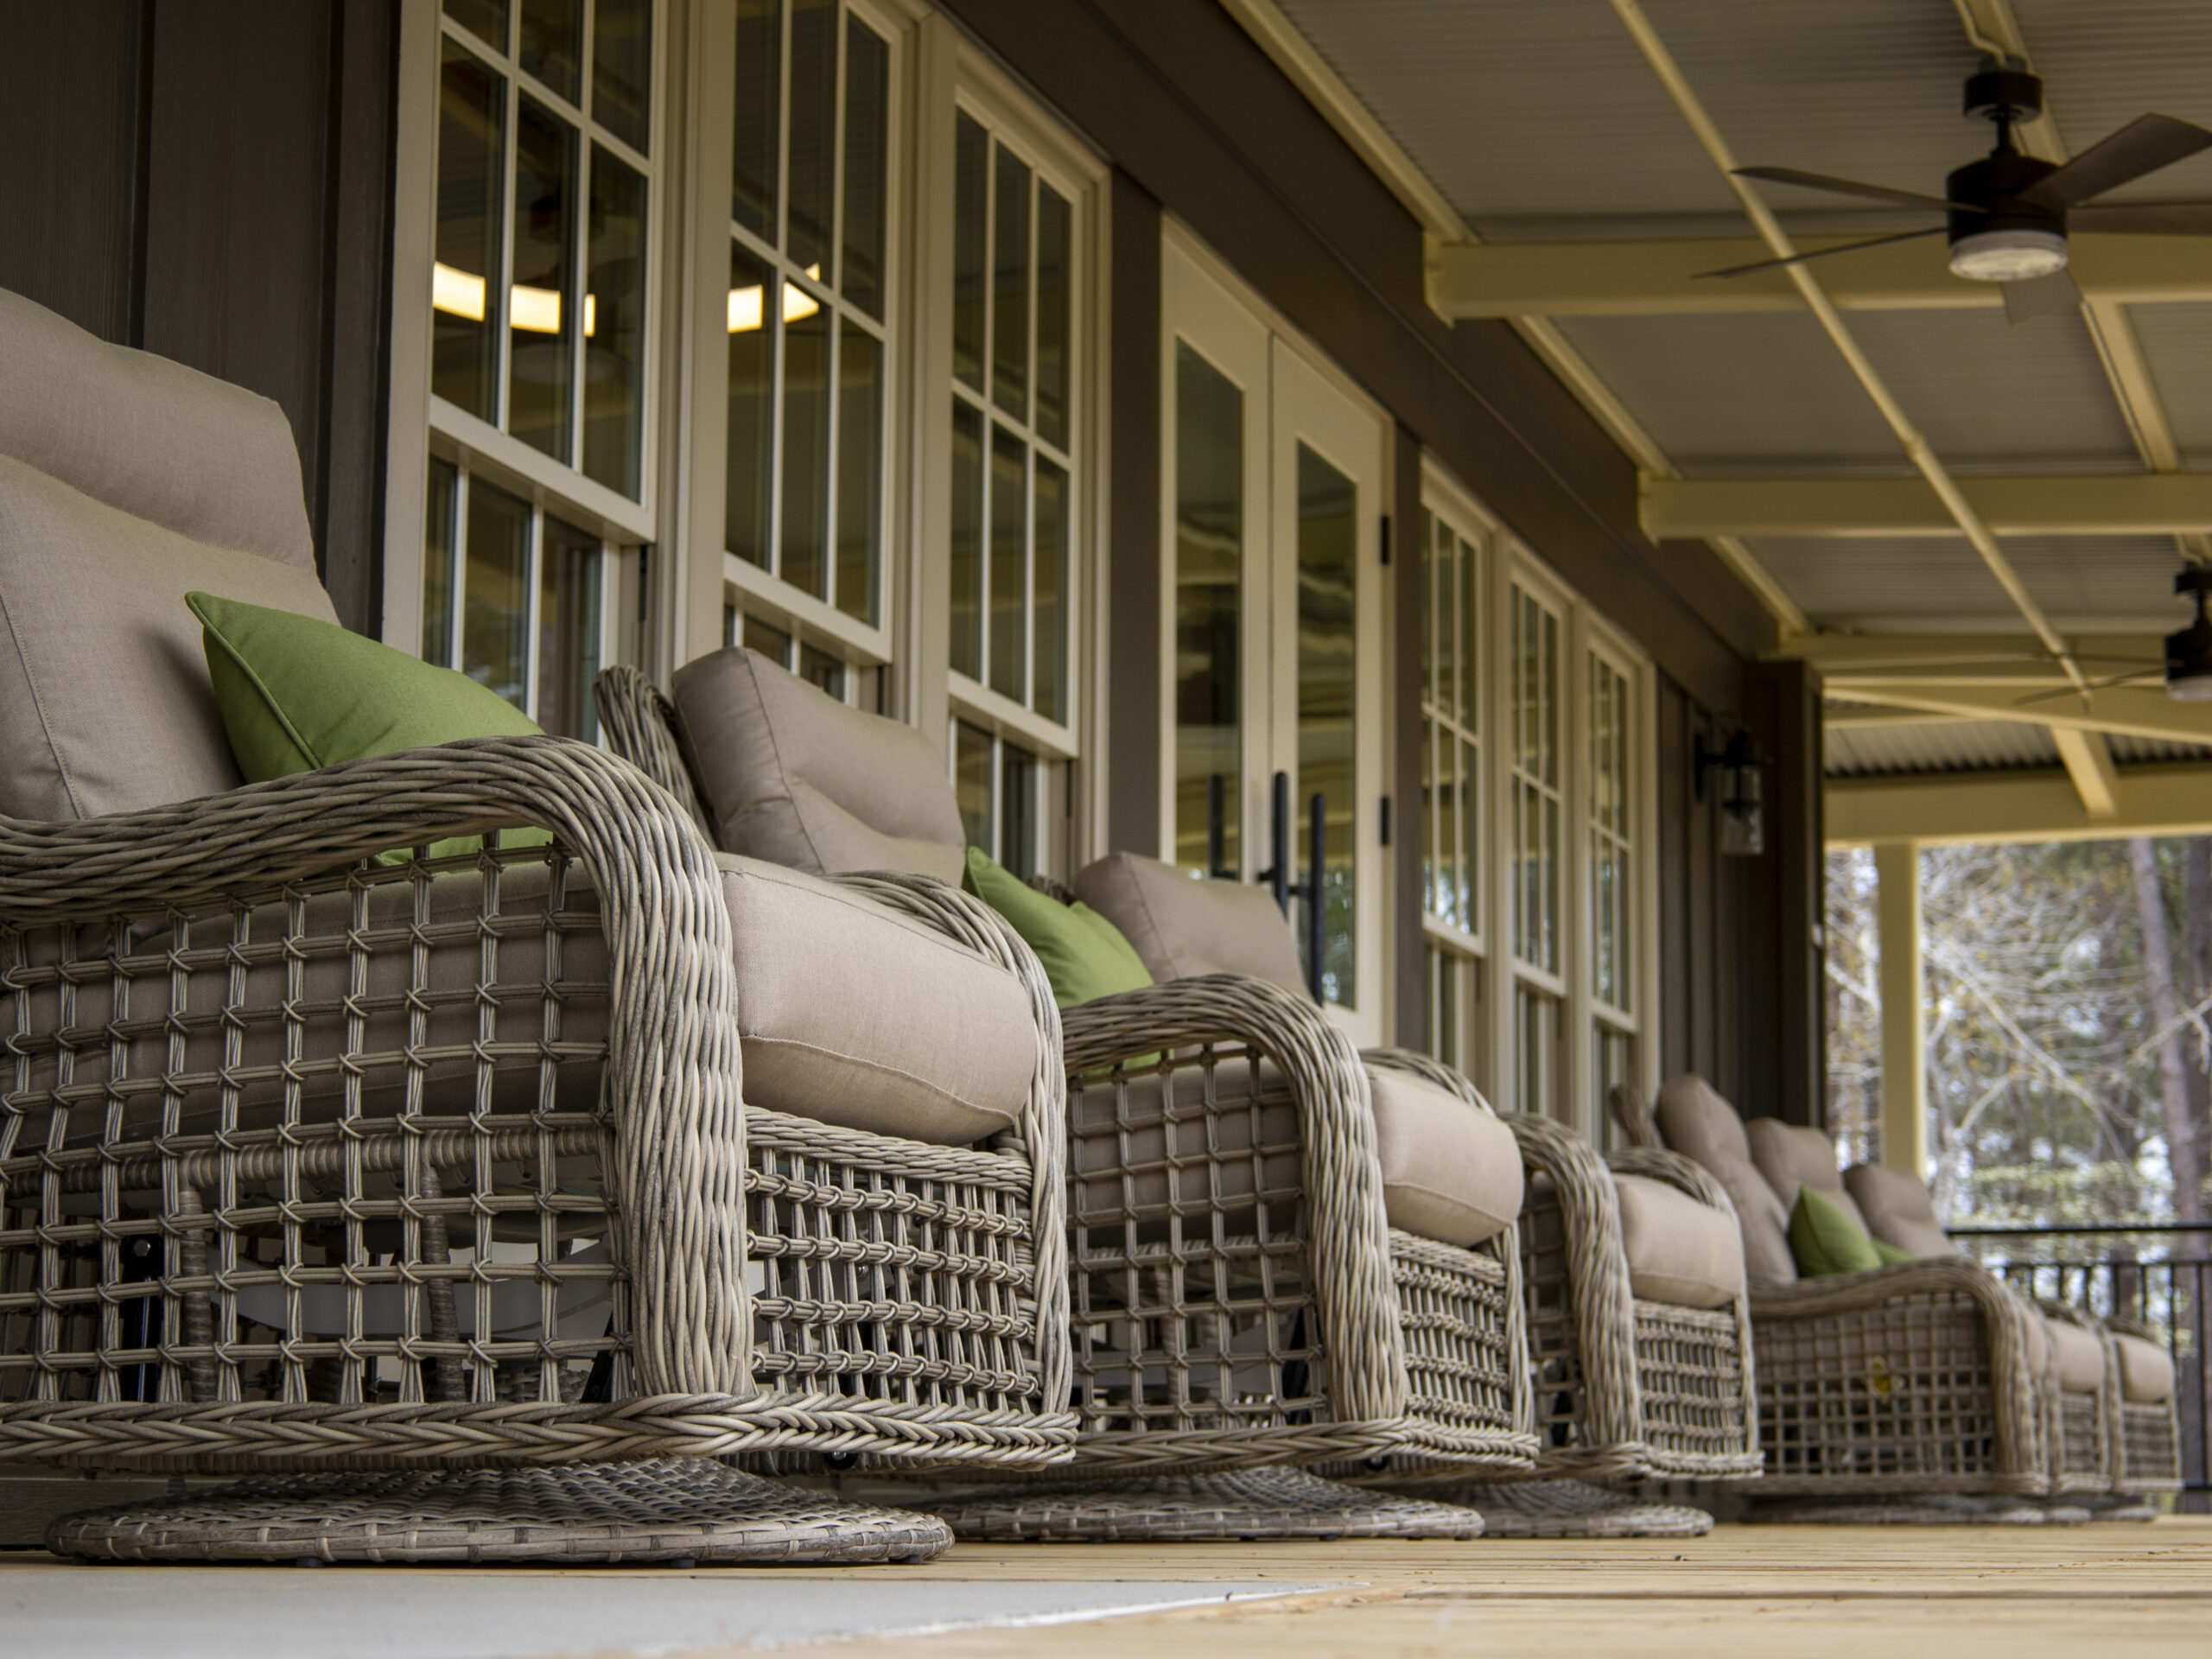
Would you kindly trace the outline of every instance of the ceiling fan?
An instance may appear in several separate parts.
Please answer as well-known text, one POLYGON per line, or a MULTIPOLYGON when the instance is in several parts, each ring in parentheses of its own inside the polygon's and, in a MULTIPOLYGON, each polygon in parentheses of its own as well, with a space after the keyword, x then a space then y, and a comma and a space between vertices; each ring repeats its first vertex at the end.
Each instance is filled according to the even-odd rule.
POLYGON ((2096 205, 2093 199, 2212 146, 2212 131, 2165 115, 2145 114, 2062 166, 2021 152, 2013 143, 2013 128, 2042 112, 2042 79, 2025 69, 1998 67, 1976 73, 1965 82, 1965 113, 1983 115, 1997 126, 1997 143, 1988 156, 1951 172, 1940 197, 1784 168, 1751 167, 1734 169, 1738 175, 1946 213, 1946 225, 1701 274, 1732 276, 1937 234, 1948 235, 1950 270, 1960 276, 2002 283, 2008 318, 2015 323, 2078 306, 2082 293, 2067 270, 2069 230, 2148 235, 2212 235, 2212 202, 2096 205))

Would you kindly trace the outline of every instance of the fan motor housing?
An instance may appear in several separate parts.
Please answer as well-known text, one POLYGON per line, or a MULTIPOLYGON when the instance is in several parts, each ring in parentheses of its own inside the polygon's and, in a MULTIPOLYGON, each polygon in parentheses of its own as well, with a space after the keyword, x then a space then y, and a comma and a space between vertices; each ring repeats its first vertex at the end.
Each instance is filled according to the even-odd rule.
POLYGON ((1947 215, 1948 239, 1955 244, 1964 237, 1993 231, 2033 230, 2064 237, 2064 213, 2019 200, 2022 194, 2058 169, 2056 163, 2015 151, 2001 150, 1956 168, 1947 176, 1945 195, 1953 201, 1987 206, 1984 213, 1950 211, 1947 215))
POLYGON ((2043 83, 2039 76, 2023 69, 1994 67, 1985 69, 1969 77, 1965 83, 1964 113, 1969 116, 1980 115, 1994 120, 2023 123, 2034 120, 2043 112, 2043 83))

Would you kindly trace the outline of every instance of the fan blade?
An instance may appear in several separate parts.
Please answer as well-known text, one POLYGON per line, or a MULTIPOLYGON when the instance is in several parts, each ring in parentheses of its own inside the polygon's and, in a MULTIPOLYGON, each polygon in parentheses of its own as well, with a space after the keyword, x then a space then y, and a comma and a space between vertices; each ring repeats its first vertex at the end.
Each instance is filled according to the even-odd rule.
POLYGON ((1917 207, 1974 212, 1986 211, 1973 204, 1950 201, 1945 199, 1786 168, 1750 167, 1732 169, 1735 176, 1758 179, 1917 207))
POLYGON ((2212 146, 2212 131, 2171 117, 2148 113, 2112 134, 2022 194, 2021 200, 2061 212, 2212 146))
POLYGON ((1695 274, 1696 277, 1729 277, 1805 263, 1808 261, 1943 234, 1943 227, 1933 227, 1926 230, 1904 232, 1799 254, 1785 259, 1773 259, 1695 274))
POLYGON ((2069 271, 2063 269, 2045 276, 2001 283, 2008 322, 2017 324, 2044 315, 2054 315, 2077 308, 2082 302, 2082 292, 2069 271))
MULTIPOLYGON (((2143 670, 2089 682, 2088 689, 2093 691, 2138 683, 2151 684, 2163 683, 2164 672, 2162 667, 2143 670)), ((2024 707, 2063 697, 2078 696, 2081 693, 2073 686, 2067 685, 2040 692, 2032 693, 2012 700, 2012 707, 2024 707)))
POLYGON ((2124 234, 2212 236, 2212 202, 2186 202, 2151 204, 2087 204, 2070 210, 2066 217, 2069 231, 2124 234))

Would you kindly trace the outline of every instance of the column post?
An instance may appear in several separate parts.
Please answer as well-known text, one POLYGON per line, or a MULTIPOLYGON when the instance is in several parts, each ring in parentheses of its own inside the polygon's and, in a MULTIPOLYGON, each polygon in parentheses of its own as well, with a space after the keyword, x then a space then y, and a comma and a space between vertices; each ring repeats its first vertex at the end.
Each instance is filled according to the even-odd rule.
POLYGON ((1924 1039, 1924 979, 1922 949, 1918 843, 1904 842, 1878 844, 1874 849, 1878 885, 1878 922, 1880 955, 1882 1118, 1882 1165, 1923 1179, 1926 1173, 1926 1093, 1924 1039))

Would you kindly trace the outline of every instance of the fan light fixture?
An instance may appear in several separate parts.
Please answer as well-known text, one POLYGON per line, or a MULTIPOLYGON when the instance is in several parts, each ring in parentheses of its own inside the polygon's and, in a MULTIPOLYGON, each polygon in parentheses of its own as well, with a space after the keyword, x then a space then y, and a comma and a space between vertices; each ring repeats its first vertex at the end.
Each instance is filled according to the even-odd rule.
POLYGON ((1988 282, 2023 281, 2050 276, 2064 270, 2069 263, 2067 238, 2058 232, 2029 228, 2006 228, 1961 235, 1951 245, 1949 270, 1960 277, 1988 282))
POLYGON ((2193 622, 2166 637, 2164 643, 2165 683, 2169 697, 2183 702, 2212 702, 2212 619, 2207 618, 2207 594, 2212 594, 2212 567, 2193 563, 2184 567, 2175 577, 2174 591, 2193 595, 2196 610, 2193 622))

